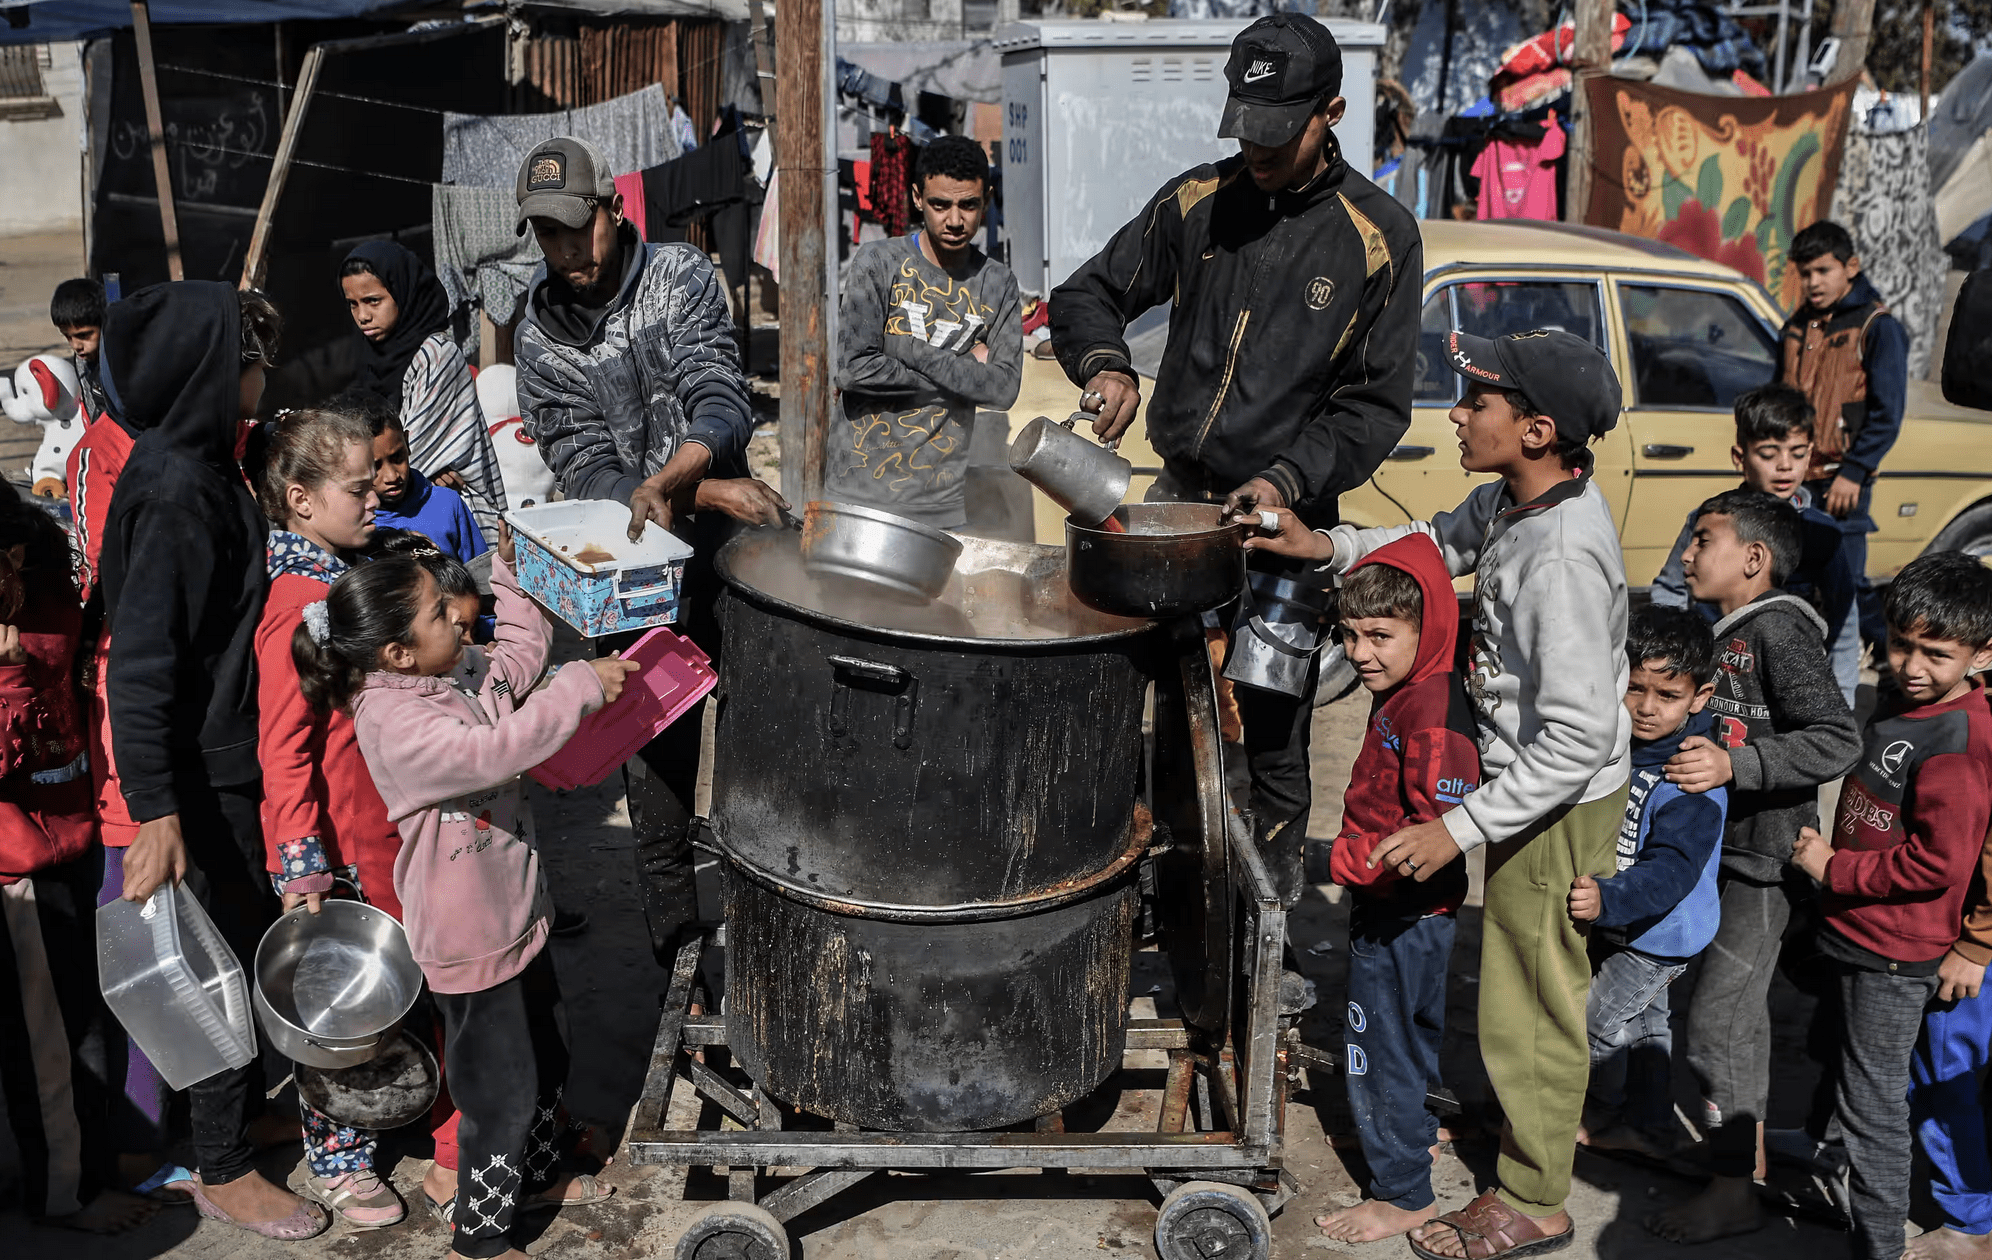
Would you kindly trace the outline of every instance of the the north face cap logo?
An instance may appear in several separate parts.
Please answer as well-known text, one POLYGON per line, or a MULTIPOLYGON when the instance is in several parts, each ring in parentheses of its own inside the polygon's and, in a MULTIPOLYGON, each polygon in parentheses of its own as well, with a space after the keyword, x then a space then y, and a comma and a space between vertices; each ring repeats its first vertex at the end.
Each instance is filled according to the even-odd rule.
POLYGON ((535 191, 548 189, 565 190, 564 156, 558 153, 541 154, 533 160, 528 176, 527 191, 535 191))

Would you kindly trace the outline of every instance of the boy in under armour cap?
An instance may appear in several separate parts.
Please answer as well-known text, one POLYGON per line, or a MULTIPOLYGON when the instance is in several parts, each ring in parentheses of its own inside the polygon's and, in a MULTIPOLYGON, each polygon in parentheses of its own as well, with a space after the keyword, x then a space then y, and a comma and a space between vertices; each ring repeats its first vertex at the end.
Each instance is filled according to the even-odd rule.
POLYGON ((1615 839, 1627 796, 1630 717, 1625 708, 1627 596, 1616 524, 1603 494, 1592 482, 1590 444, 1615 427, 1622 405, 1621 385, 1602 351, 1567 332, 1542 330, 1489 339, 1454 331, 1447 340, 1448 359, 1467 387, 1451 413, 1466 471, 1498 475, 1432 521, 1362 531, 1347 525, 1311 534, 1285 509, 1245 546, 1322 562, 1321 574, 1340 575, 1377 549, 1415 532, 1435 539, 1453 576, 1475 575, 1470 689, 1483 755, 1484 785, 1434 820, 1406 827, 1376 844, 1367 863, 1425 882, 1475 847, 1488 846, 1479 1028, 1484 1064, 1507 1120, 1498 1165, 1498 1188, 1409 1232, 1419 1256, 1464 1256, 1471 1237, 1481 1260, 1559 1247, 1575 1230, 1564 1208, 1589 1070, 1585 1009, 1591 977, 1585 936, 1566 913, 1566 894, 1577 876, 1606 877, 1615 870, 1615 839))
POLYGON ((1330 31, 1312 17, 1295 13, 1281 13, 1258 19, 1235 38, 1225 72, 1231 88, 1220 120, 1219 137, 1239 139, 1251 176, 1262 191, 1272 192, 1304 182, 1321 168, 1321 149, 1332 143, 1331 130, 1344 116, 1341 51, 1330 31))

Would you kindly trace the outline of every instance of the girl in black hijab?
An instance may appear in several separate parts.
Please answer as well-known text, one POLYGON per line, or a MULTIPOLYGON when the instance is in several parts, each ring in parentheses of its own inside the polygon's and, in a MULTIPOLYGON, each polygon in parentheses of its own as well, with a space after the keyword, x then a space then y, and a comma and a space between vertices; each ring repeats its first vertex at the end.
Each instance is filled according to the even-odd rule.
POLYGON ((507 506, 497 455, 478 405, 472 375, 450 333, 450 301, 433 272, 411 251, 392 241, 371 241, 351 250, 341 269, 341 287, 361 342, 359 373, 352 387, 397 410, 406 433, 412 465, 430 480, 461 494, 486 538, 496 538, 497 514, 507 506))

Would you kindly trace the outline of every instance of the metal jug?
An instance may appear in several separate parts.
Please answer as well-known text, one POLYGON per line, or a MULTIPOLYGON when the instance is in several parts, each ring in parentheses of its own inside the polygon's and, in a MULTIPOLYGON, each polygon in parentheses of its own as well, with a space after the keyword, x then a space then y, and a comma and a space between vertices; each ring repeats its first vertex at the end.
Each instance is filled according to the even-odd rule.
POLYGON ((1332 598, 1330 593, 1272 573, 1255 571, 1247 575, 1248 592, 1234 621, 1223 676, 1234 683, 1296 697, 1304 695, 1313 659, 1322 642, 1321 626, 1326 619, 1332 598))
POLYGON ((1095 444, 1074 431, 1077 421, 1092 421, 1092 416, 1079 411, 1060 423, 1041 416, 1027 423, 1012 442, 1009 459, 1011 468, 1067 510, 1074 519, 1087 526, 1097 526, 1119 507, 1127 494, 1133 471, 1132 464, 1113 450, 1111 443, 1095 444))

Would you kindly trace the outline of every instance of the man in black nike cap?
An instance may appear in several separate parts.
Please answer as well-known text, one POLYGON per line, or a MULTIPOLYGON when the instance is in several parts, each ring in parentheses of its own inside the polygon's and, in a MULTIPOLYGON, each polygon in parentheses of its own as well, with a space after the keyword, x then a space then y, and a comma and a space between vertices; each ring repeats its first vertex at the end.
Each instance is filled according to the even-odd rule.
MULTIPOLYGON (((1241 153, 1172 178, 1103 250, 1052 292, 1049 318, 1054 349, 1102 438, 1118 437, 1135 419, 1141 395, 1125 337, 1126 326, 1150 308, 1174 302, 1167 345, 1147 418, 1147 435, 1164 464, 1151 498, 1290 508, 1311 527, 1336 523, 1338 495, 1364 484, 1408 428, 1417 352, 1422 256, 1417 224, 1405 209, 1344 161, 1332 130, 1344 114, 1341 52, 1327 29, 1309 16, 1282 13, 1255 21, 1236 38, 1225 70, 1230 87, 1218 134, 1239 141, 1241 153)), ((1239 686, 1237 693, 1252 780, 1251 804, 1267 859, 1289 905, 1302 889, 1301 851, 1311 797, 1307 754, 1313 681, 1301 698, 1239 686)), ((1285 563, 1267 555, 1254 563, 1273 569, 1285 563)))

